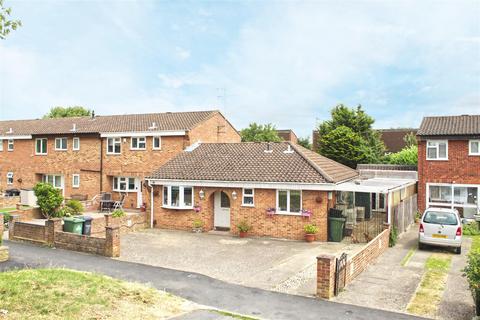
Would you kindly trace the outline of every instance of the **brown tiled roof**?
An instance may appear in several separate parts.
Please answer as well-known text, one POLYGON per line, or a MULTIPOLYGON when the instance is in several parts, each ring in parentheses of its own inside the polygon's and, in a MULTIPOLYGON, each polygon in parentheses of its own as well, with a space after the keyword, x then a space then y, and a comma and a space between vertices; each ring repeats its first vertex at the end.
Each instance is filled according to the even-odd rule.
POLYGON ((323 157, 314 157, 309 150, 286 142, 271 143, 261 142, 244 142, 242 143, 209 143, 201 144, 192 151, 186 151, 181 153, 154 172, 150 178, 155 179, 190 180, 231 181, 301 183, 315 183, 340 182, 345 177, 355 177, 358 172, 323 157), (285 152, 290 147, 293 152, 285 152), (264 152, 270 147, 271 152, 264 152))
POLYGON ((157 127, 156 131, 165 131, 188 130, 194 127, 199 123, 209 118, 218 111, 199 111, 197 112, 172 112, 162 113, 140 114, 116 115, 88 117, 79 117, 48 119, 24 120, 0 121, 0 136, 5 136, 10 129, 14 132, 10 135, 27 135, 50 134, 65 134, 72 133, 71 129, 76 125, 76 133, 140 132, 148 132, 154 121, 157 127))
POLYGON ((385 145, 386 151, 391 152, 397 152, 401 150, 406 147, 406 143, 404 140, 405 136, 410 133, 416 134, 417 130, 412 128, 404 128, 400 129, 378 129, 377 131, 381 134, 381 138, 385 145))
POLYGON ((420 136, 444 136, 467 135, 480 135, 480 115, 462 115, 458 116, 448 116, 428 117, 424 117, 417 133, 420 136))

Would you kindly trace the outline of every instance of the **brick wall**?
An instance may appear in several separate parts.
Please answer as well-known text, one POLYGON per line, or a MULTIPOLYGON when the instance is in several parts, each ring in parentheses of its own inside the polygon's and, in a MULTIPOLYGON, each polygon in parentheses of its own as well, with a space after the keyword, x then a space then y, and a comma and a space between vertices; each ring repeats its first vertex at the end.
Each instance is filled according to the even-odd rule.
POLYGON ((184 230, 191 230, 193 222, 197 219, 204 221, 204 230, 212 230, 214 226, 214 192, 223 191, 230 197, 230 233, 238 234, 237 226, 243 219, 252 226, 249 235, 301 240, 304 239, 304 225, 311 223, 316 224, 319 228, 316 240, 327 241, 327 214, 329 203, 326 191, 302 191, 302 207, 313 211, 313 216, 309 219, 294 215, 275 215, 271 217, 267 216, 266 209, 272 207, 276 207, 276 190, 270 189, 255 189, 255 207, 242 207, 242 189, 234 188, 218 188, 194 187, 194 202, 201 207, 201 213, 196 213, 192 210, 178 210, 162 208, 162 188, 156 185, 154 201, 154 216, 155 226, 161 228, 184 230), (199 196, 199 190, 205 191, 205 198, 200 201, 199 196), (233 199, 232 194, 235 190, 238 199, 233 199))
POLYGON ((95 218, 92 222, 92 228, 91 235, 98 237, 105 237, 105 227, 118 227, 121 235, 136 231, 143 229, 147 227, 147 221, 146 212, 141 212, 133 214, 128 214, 122 217, 112 217, 110 212, 103 217, 95 218))
MULTIPOLYGON (((352 256, 347 258, 347 263, 345 268, 346 276, 345 286, 352 281, 368 267, 370 263, 374 262, 380 255, 388 249, 390 231, 390 227, 386 226, 385 230, 367 244, 359 251, 352 256)), ((321 255, 317 257, 317 295, 322 298, 329 299, 334 296, 336 257, 332 255, 321 255)))
POLYGON ((7 197, 3 196, 0 195, 0 208, 15 208, 17 203, 21 202, 20 201, 20 197, 18 196, 7 197))
POLYGON ((480 156, 468 156, 468 140, 448 140, 448 160, 444 160, 436 161, 426 160, 426 141, 420 140, 418 144, 418 174, 419 178, 418 191, 418 207, 420 211, 424 211, 426 207, 426 183, 472 184, 480 184, 480 156))
POLYGON ((34 224, 27 221, 18 221, 15 216, 12 216, 10 221, 9 228, 9 239, 12 240, 35 243, 42 243, 42 244, 46 242, 46 229, 44 225, 34 224))
POLYGON ((104 255, 105 249, 105 244, 106 240, 105 237, 97 237, 80 235, 61 231, 55 232, 55 239, 54 244, 56 248, 64 249, 89 253, 101 255, 104 255))
POLYGON ((190 145, 199 141, 206 143, 217 142, 240 142, 241 138, 238 132, 228 121, 222 114, 217 113, 211 117, 198 125, 189 132, 188 136, 190 145))

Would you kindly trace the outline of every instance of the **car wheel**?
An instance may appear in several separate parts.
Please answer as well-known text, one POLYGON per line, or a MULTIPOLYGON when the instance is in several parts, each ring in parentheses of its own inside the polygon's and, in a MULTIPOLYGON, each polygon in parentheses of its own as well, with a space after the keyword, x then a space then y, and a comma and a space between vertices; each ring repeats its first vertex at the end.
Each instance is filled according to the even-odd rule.
POLYGON ((461 247, 457 247, 456 249, 455 247, 455 253, 457 254, 461 254, 462 250, 461 251, 461 247))

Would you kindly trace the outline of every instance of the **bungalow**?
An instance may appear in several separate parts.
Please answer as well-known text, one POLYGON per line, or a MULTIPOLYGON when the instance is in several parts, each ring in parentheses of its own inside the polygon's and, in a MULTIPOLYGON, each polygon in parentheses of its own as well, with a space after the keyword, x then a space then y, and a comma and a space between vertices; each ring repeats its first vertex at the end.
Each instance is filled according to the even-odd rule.
POLYGON ((304 235, 304 225, 311 223, 319 227, 317 239, 321 241, 327 241, 327 220, 328 210, 334 207, 336 185, 357 177, 357 171, 290 142, 267 143, 263 142, 253 143, 211 143, 195 144, 175 157, 146 178, 150 190, 151 204, 151 224, 156 227, 185 230, 190 230, 194 221, 201 221, 205 230, 229 230, 233 235, 238 233, 236 226, 244 220, 252 227, 249 233, 256 236, 262 236, 293 239, 302 239, 304 235))

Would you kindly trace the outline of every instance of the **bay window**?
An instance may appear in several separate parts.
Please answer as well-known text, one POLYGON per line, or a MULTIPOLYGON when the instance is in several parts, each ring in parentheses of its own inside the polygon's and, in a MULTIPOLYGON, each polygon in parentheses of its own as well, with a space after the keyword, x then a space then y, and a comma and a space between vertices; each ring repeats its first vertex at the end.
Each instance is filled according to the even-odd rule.
POLYGON ((163 186, 163 206, 168 208, 189 209, 193 208, 193 187, 189 186, 163 186))
POLYGON ((428 140, 427 143, 427 160, 448 160, 448 141, 446 140, 428 140))
POLYGON ((301 190, 277 190, 277 213, 296 214, 300 214, 302 207, 302 194, 301 190))
POLYGON ((480 212, 479 202, 478 200, 480 196, 480 185, 432 184, 427 184, 427 207, 442 206, 457 209, 464 218, 473 218, 473 215, 480 212))

